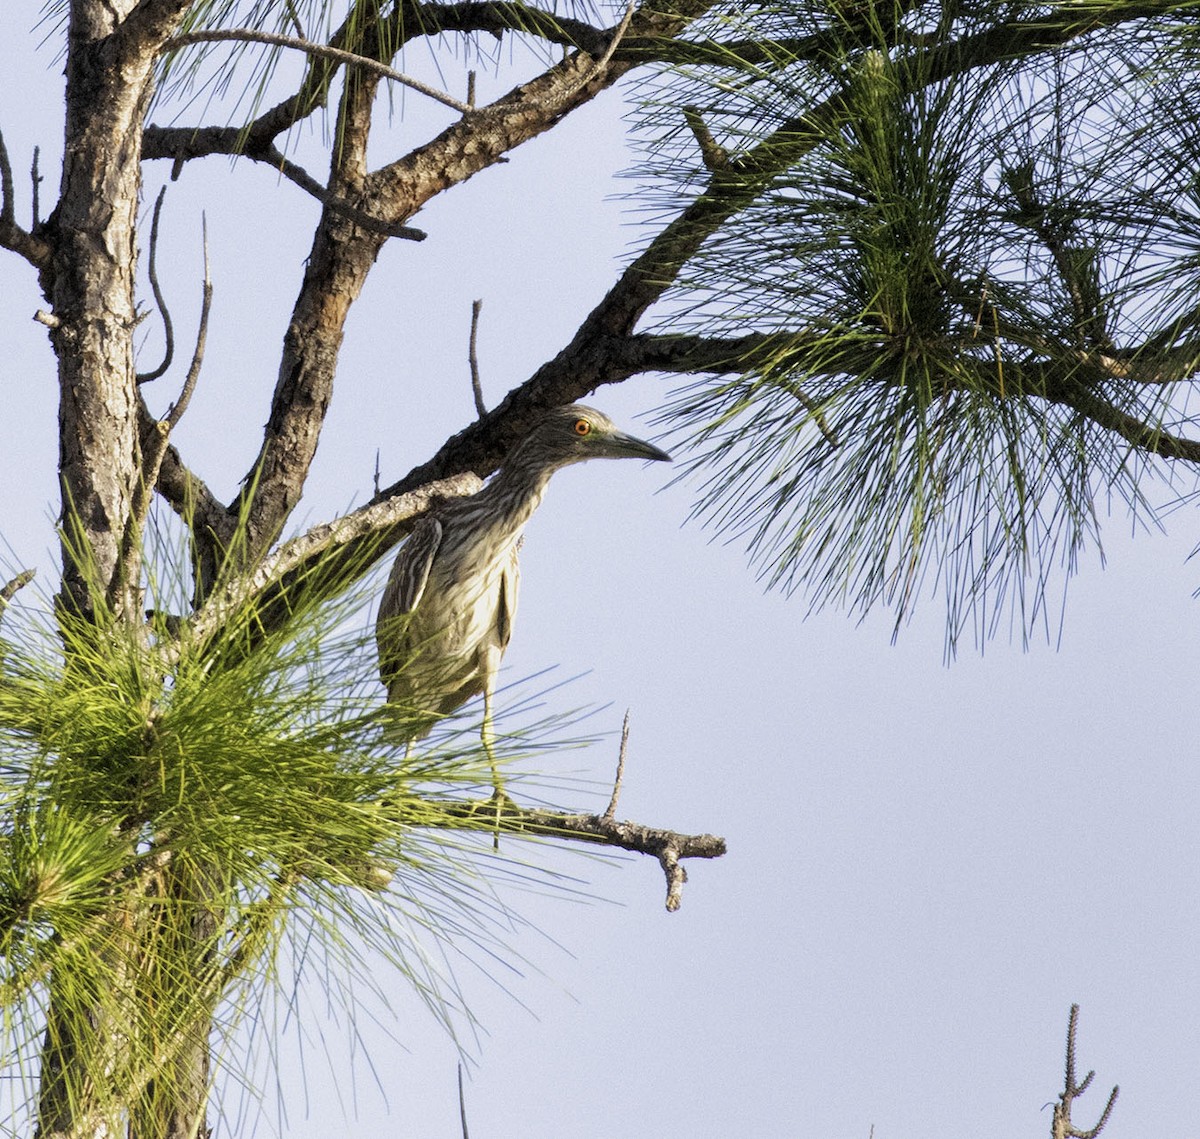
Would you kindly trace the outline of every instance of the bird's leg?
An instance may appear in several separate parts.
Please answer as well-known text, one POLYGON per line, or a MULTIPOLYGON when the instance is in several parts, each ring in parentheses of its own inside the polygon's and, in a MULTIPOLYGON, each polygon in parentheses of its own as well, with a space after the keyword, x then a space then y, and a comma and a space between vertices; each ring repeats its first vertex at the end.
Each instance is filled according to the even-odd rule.
POLYGON ((498 850, 501 815, 507 798, 500 775, 495 753, 492 715, 493 711, 493 687, 492 678, 490 674, 484 688, 484 710, 481 728, 481 738, 489 763, 493 786, 492 800, 495 805, 496 819, 494 846, 498 850))

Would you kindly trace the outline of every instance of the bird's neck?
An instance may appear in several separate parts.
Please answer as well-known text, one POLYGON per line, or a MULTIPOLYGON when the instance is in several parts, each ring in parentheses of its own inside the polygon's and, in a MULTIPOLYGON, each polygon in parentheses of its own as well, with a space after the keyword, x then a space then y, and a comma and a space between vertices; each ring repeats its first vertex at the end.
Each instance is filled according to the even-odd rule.
POLYGON ((540 504, 555 468, 541 467, 533 471, 512 464, 501 467, 495 476, 475 497, 479 506, 484 506, 498 531, 515 534, 521 530, 540 504))

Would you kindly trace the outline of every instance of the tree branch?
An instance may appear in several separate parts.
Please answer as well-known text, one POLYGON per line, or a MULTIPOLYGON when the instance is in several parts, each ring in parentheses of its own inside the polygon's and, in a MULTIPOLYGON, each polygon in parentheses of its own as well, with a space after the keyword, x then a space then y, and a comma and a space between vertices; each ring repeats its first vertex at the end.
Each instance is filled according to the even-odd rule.
POLYGON ((250 156, 258 160, 269 163, 288 179, 335 212, 346 218, 362 228, 381 235, 415 241, 424 241, 428 235, 423 230, 379 219, 368 213, 355 207, 327 190, 301 167, 291 161, 280 151, 273 146, 262 153, 250 156))
MULTIPOLYGON (((723 364, 736 341, 702 343, 683 337, 673 346, 665 338, 638 342, 633 331, 640 318, 670 288, 689 259, 730 216, 751 203, 771 179, 821 143, 845 113, 845 96, 838 92, 786 122, 751 149, 716 169, 690 204, 650 240, 579 327, 571 342, 493 409, 488 416, 450 438, 436 455, 384 490, 384 494, 396 494, 460 470, 472 470, 484 477, 495 469, 508 447, 526 432, 543 409, 581 398, 604 384, 618 382, 649 365, 651 356, 657 354, 656 370, 686 370, 684 358, 689 351, 708 358, 691 361, 696 370, 736 370, 723 364), (610 354, 616 344, 638 358, 613 361, 610 354)), ((1187 0, 1176 3, 1129 3, 1078 14, 1059 9, 1059 17, 1012 21, 944 45, 911 48, 907 68, 913 90, 980 67, 992 66, 1066 42, 1101 27, 1186 8, 1187 0)), ((625 50, 616 52, 617 62, 634 50, 640 30, 635 22, 625 50)), ((751 337, 746 346, 763 351, 763 342, 751 337)), ((437 142, 444 146, 456 125, 437 142)))
POLYGON ((627 821, 619 821, 607 814, 580 814, 541 808, 525 808, 506 798, 499 804, 495 798, 467 801, 421 798, 419 825, 434 826, 441 825, 430 821, 428 812, 431 807, 443 812, 446 826, 451 828, 466 823, 473 829, 493 832, 498 825, 501 833, 519 836, 565 839, 650 855, 660 862, 667 884, 666 907, 671 913, 679 908, 686 872, 680 862, 690 858, 718 859, 728 851, 724 838, 709 834, 689 835, 627 821))
MULTIPOLYGON (((359 295, 384 239, 378 233, 357 231, 350 223, 328 211, 317 231, 305 279, 290 322, 262 447, 243 484, 253 499, 245 508, 251 563, 279 533, 299 498, 330 399, 344 322, 351 306, 359 295)), ((432 142, 373 174, 366 171, 366 141, 373 104, 367 82, 378 77, 373 71, 344 88, 337 131, 339 142, 329 188, 341 197, 368 204, 371 215, 401 226, 434 195, 498 160, 505 151, 540 134, 614 81, 630 67, 611 61, 598 73, 591 55, 577 53, 489 105, 460 118, 432 142)), ((632 17, 629 26, 649 31, 683 27, 690 14, 705 11, 714 0, 687 0, 681 6, 688 15, 662 14, 651 1, 632 17)))
POLYGON ((1062 378, 1052 369, 1045 385, 1046 398, 1074 410, 1100 426, 1124 439, 1137 449, 1168 459, 1200 464, 1200 442, 1168 433, 1160 426, 1148 423, 1121 410, 1075 377, 1062 378))
POLYGON ((421 81, 404 74, 375 59, 329 45, 320 44, 293 36, 247 28, 239 29, 216 29, 183 33, 170 40, 166 46, 171 50, 205 42, 248 42, 296 49, 311 55, 364 69, 408 87, 464 114, 472 113, 471 107, 421 81))
POLYGON ((1094 1071, 1090 1071, 1080 1084, 1076 1082, 1075 1050, 1079 1008, 1078 1004, 1073 1004, 1070 1009, 1067 1038, 1064 1088, 1054 1106, 1051 1139, 1096 1139, 1107 1124, 1119 1094, 1119 1086, 1114 1086, 1099 1120, 1091 1129, 1082 1130, 1074 1126, 1071 1119, 1071 1112, 1075 1100, 1088 1089, 1094 1077, 1094 1071))
POLYGON ((477 0, 465 0, 461 3, 421 3, 417 9, 425 34, 486 32, 498 37, 507 32, 536 36, 549 42, 599 55, 605 50, 610 39, 604 31, 588 23, 520 3, 484 2, 477 0))
POLYGON ((15 195, 12 168, 2 132, 0 132, 0 245, 24 257, 31 265, 40 270, 48 267, 51 255, 50 245, 21 228, 15 221, 15 195))
POLYGON ((162 376, 168 370, 173 359, 174 347, 173 325, 157 274, 157 256, 160 214, 166 190, 164 185, 157 195, 153 211, 149 246, 147 258, 147 272, 153 295, 162 319, 165 342, 163 359, 157 367, 148 373, 139 373, 135 378, 135 383, 142 384, 150 382, 162 376))
POLYGON ((233 613, 252 608, 258 625, 266 629, 287 616, 286 610, 305 600, 335 594, 362 573, 405 536, 420 517, 440 500, 476 493, 482 483, 470 474, 461 474, 405 494, 375 502, 285 542, 248 571, 221 582, 187 624, 190 637, 206 642, 219 633, 233 613), (281 601, 285 603, 276 614, 272 608, 281 601))

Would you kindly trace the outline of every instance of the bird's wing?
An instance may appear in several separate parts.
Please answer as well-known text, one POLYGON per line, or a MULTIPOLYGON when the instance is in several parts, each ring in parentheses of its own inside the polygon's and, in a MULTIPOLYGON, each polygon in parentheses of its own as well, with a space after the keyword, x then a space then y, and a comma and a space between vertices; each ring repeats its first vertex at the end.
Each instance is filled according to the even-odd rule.
POLYGON ((501 577, 499 603, 497 617, 497 630, 499 645, 502 650, 508 645, 511 636, 517 609, 519 578, 519 551, 524 540, 519 540, 516 544, 501 577))
POLYGON ((410 612, 416 608, 425 589, 431 569, 442 539, 443 529, 441 522, 435 518, 427 516, 418 523, 401 548, 394 562, 380 606, 379 617, 381 621, 410 612))

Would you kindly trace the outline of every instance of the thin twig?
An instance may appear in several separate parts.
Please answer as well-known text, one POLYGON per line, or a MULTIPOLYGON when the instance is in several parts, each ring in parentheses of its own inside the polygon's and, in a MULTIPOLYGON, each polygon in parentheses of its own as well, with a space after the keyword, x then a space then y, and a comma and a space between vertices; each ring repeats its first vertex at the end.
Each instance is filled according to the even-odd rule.
POLYGON ((40 184, 43 179, 39 172, 40 147, 34 146, 32 154, 31 167, 32 211, 32 226, 35 230, 40 224, 40 184))
POLYGON ((624 715, 617 766, 612 794, 608 805, 604 813, 603 818, 610 819, 614 818, 623 782, 629 733, 630 713, 627 709, 624 715))
POLYGON ((427 235, 424 231, 414 227, 389 222, 375 217, 351 205, 329 191, 302 167, 288 159, 282 152, 273 146, 265 149, 259 157, 273 166, 285 177, 335 212, 339 213, 366 230, 412 241, 424 241, 427 235))
POLYGON ((209 247, 207 237, 206 215, 202 214, 202 236, 204 275, 202 287, 202 305, 196 343, 191 363, 179 396, 168 412, 166 419, 169 431, 175 428, 185 412, 194 391, 202 365, 205 350, 208 324, 212 301, 213 289, 210 271, 209 247))
POLYGON ((171 39, 166 46, 170 50, 201 43, 214 42, 249 42, 296 49, 311 55, 361 67, 408 87, 464 114, 470 114, 474 108, 431 86, 395 70, 377 60, 327 45, 315 43, 304 38, 246 28, 240 29, 216 29, 183 33, 171 39))
POLYGON ((0 133, 0 246, 18 253, 40 270, 48 264, 50 259, 50 248, 46 242, 21 228, 15 221, 15 195, 12 168, 2 133, 0 133))
POLYGON ((458 1090, 462 1139, 469 1139, 463 1077, 463 1065, 459 1061, 458 1068, 458 1090))
POLYGON ((202 215, 204 278, 202 286, 202 307, 193 358, 179 396, 164 418, 154 421, 143 437, 143 465, 141 476, 133 491, 129 513, 121 543, 121 550, 109 584, 108 597, 115 607, 135 579, 136 560, 139 556, 141 537, 161 468, 168 449, 170 435, 185 412, 195 388, 203 361, 213 291, 210 273, 206 220, 202 215))
POLYGON ((6 227, 15 226, 14 184, 11 163, 2 132, 0 132, 0 222, 6 227))
MULTIPOLYGON (((604 52, 578 79, 564 90, 543 101, 564 104, 585 86, 604 71, 629 28, 636 6, 636 0, 629 0, 624 15, 611 36, 604 52)), ((564 64, 568 57, 566 45, 564 45, 564 64)))
POLYGON ((31 582, 35 578, 36 569, 28 569, 22 571, 0 588, 0 617, 3 615, 12 599, 19 590, 31 582))
POLYGON ((380 448, 377 447, 376 451, 373 482, 374 494, 377 498, 380 491, 380 479, 381 475, 380 464, 380 456, 381 458, 380 448))
POLYGON ((151 372, 137 374, 134 381, 139 385, 153 381, 165 374, 173 360, 174 348, 173 323, 160 284, 157 273, 157 256, 160 214, 166 190, 164 185, 158 193, 153 210, 147 265, 148 276, 155 302, 162 318, 164 330, 165 348, 162 362, 151 372))
POLYGON ((483 302, 480 298, 472 302, 472 313, 468 357, 475 406, 480 420, 487 415, 487 409, 483 399, 477 355, 477 335, 480 314, 483 302))

